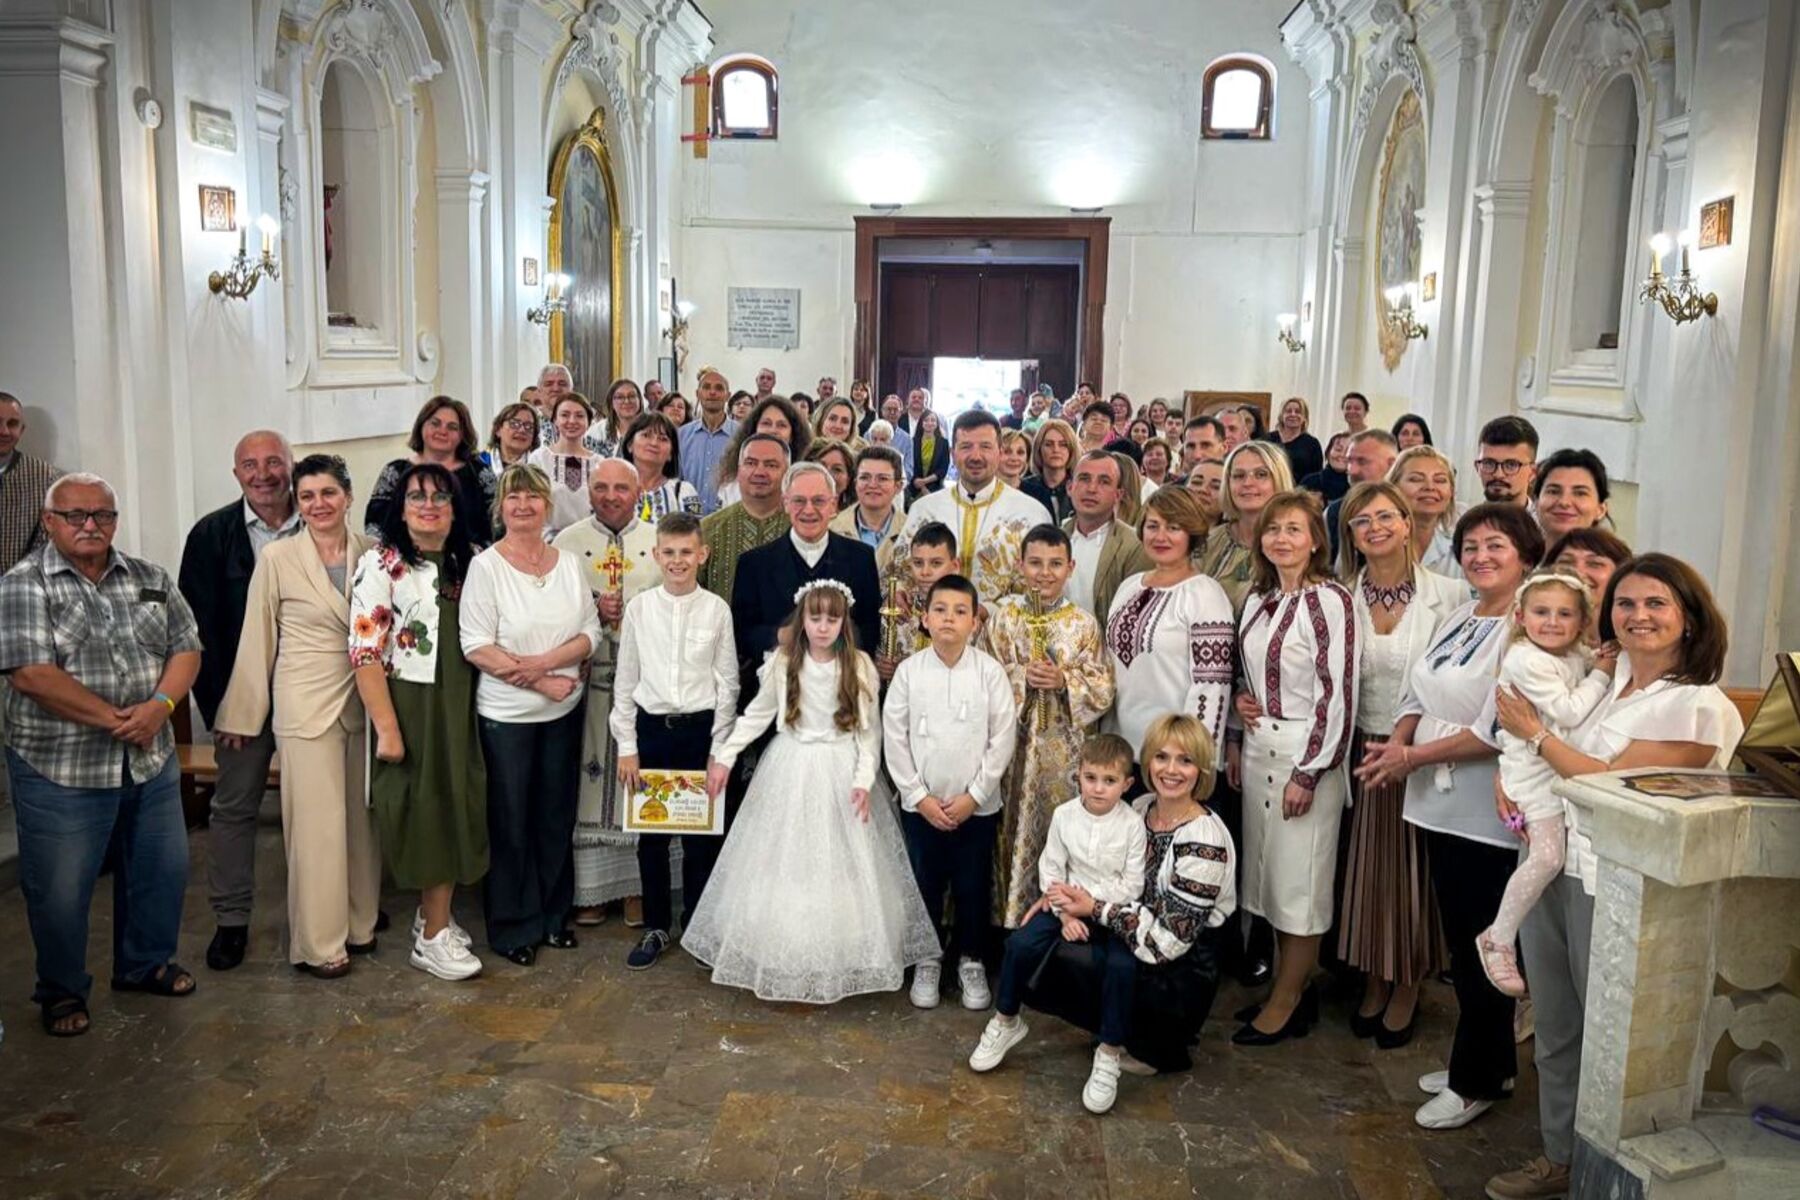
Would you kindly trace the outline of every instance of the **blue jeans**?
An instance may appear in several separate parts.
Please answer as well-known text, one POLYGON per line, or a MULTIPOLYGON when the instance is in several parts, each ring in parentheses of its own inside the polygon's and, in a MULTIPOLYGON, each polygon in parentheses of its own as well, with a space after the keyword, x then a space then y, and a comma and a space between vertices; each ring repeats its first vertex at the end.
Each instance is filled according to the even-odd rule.
POLYGON ((173 755, 157 777, 145 783, 95 789, 68 788, 49 781, 10 749, 6 754, 19 840, 19 877, 36 954, 35 1002, 45 1005, 69 997, 86 1000, 94 979, 85 971, 90 905, 98 876, 110 853, 116 866, 113 893, 113 979, 139 983, 175 957, 187 877, 188 843, 179 792, 179 770, 173 755))

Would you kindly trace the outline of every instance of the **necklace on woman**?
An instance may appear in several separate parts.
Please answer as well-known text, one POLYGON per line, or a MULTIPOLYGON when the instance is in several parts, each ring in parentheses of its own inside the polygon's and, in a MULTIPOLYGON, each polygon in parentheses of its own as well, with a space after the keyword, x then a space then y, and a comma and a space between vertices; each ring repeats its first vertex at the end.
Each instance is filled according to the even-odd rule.
MULTIPOLYGON (((521 561, 521 569, 530 576, 535 587, 542 590, 548 586, 548 572, 540 572, 546 557, 545 551, 552 551, 552 548, 540 542, 538 546, 538 551, 528 563, 521 561)), ((522 552, 515 550, 514 554, 519 554, 522 561, 522 552)))
POLYGON ((1361 587, 1363 598, 1371 608, 1378 607, 1389 612, 1409 603, 1414 597, 1416 589, 1412 579, 1407 579, 1392 587, 1377 584, 1365 575, 1361 587))

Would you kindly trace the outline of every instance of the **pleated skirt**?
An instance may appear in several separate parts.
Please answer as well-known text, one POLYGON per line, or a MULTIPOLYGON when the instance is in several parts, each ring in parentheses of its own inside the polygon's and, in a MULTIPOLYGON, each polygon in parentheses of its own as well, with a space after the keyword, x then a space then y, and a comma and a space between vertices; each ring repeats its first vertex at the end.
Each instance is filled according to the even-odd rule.
MULTIPOLYGON (((1448 962, 1440 919, 1430 880, 1426 839, 1422 832, 1402 819, 1406 788, 1403 782, 1373 788, 1353 779, 1350 840, 1340 900, 1339 956, 1353 967, 1400 986, 1415 984, 1440 972, 1448 962)), ((1352 763, 1362 762, 1366 741, 1377 740, 1359 730, 1354 738, 1352 763)))

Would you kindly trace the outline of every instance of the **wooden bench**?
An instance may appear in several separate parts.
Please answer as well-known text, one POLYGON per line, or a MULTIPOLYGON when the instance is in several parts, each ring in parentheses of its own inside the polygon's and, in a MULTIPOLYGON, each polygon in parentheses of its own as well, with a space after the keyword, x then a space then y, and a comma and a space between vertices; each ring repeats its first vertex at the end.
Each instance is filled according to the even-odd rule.
POLYGON ((1743 720, 1747 725, 1765 694, 1764 689, 1724 688, 1727 696, 1737 708, 1743 720))
MULTIPOLYGON (((177 706, 171 717, 180 774, 180 792, 186 825, 190 830, 207 824, 210 811, 210 800, 217 786, 218 770, 213 744, 196 744, 193 739, 191 703, 185 702, 177 706)), ((266 786, 273 789, 279 786, 278 760, 271 760, 266 786)))

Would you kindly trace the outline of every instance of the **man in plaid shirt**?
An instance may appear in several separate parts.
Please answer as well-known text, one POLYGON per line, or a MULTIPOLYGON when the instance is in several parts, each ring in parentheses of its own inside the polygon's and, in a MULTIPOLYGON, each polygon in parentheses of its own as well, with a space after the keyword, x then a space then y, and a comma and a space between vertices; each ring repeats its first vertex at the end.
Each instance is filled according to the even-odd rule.
POLYGON ((115 877, 113 989, 176 997, 192 994, 195 979, 174 961, 189 859, 169 717, 197 676, 202 648, 194 617, 166 570, 112 548, 119 515, 114 490, 98 476, 70 473, 49 486, 42 516, 46 542, 0 579, 0 671, 9 675, 7 766, 17 818, 20 882, 36 953, 36 990, 45 1029, 55 1036, 76 1036, 89 1028, 86 999, 93 981, 85 965, 89 905, 103 859, 116 836, 119 851, 115 877))

